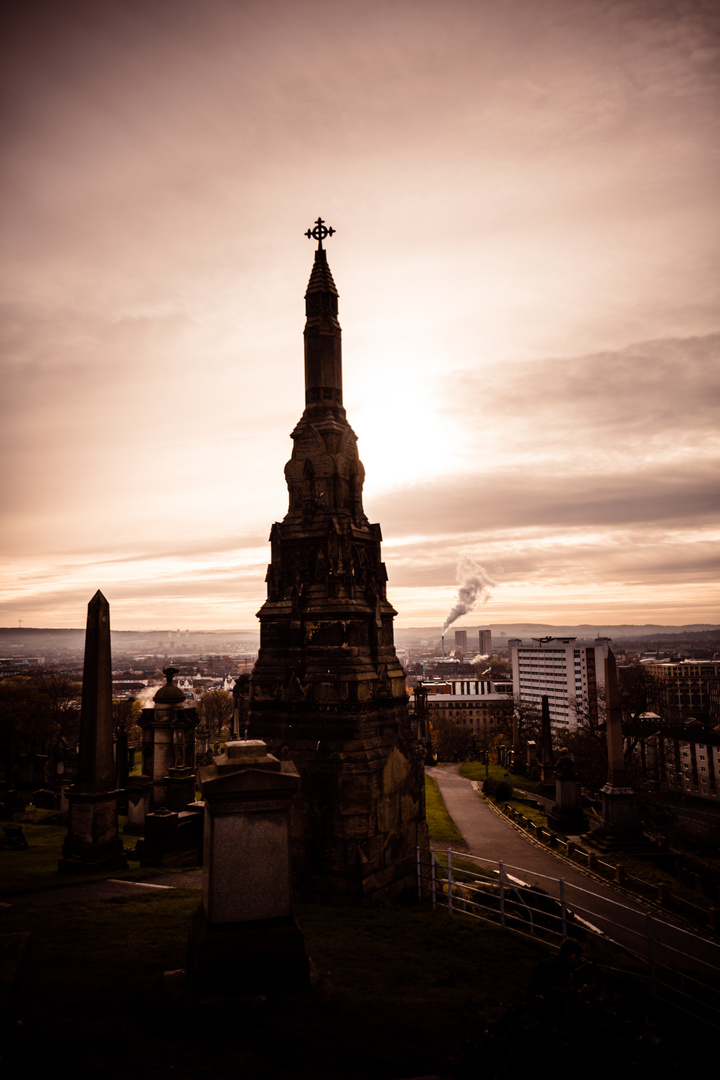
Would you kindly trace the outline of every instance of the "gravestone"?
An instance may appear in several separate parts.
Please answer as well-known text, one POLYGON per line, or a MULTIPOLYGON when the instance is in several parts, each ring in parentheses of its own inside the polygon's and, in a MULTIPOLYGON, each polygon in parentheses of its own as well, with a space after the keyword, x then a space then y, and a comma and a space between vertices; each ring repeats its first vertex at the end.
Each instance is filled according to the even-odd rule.
POLYGON ((601 789, 602 827, 591 832, 589 839, 591 843, 602 850, 627 850, 638 851, 647 850, 651 845, 643 833, 638 812, 636 794, 629 781, 625 764, 622 727, 622 713, 615 656, 609 648, 605 661, 605 690, 606 696, 608 773, 606 783, 601 789))
POLYGON ((548 813, 547 818, 549 827, 564 835, 574 835, 587 832, 588 822, 580 806, 580 785, 574 769, 572 759, 567 749, 561 749, 555 769, 555 802, 548 813))
POLYGON ((194 995, 210 993, 244 995, 278 989, 296 989, 308 986, 309 968, 303 936, 293 917, 289 828, 291 799, 300 786, 295 768, 272 757, 261 740, 228 742, 225 754, 198 772, 205 810, 202 902, 195 915, 189 941, 188 981, 194 995))
POLYGON ((199 804, 193 804, 192 808, 188 808, 178 813, 164 807, 146 815, 144 825, 144 839, 138 842, 136 850, 142 866, 198 866, 202 861, 203 823, 203 807, 199 804))
POLYGON ((146 815, 151 812, 152 796, 152 786, 153 782, 151 777, 139 775, 129 778, 127 787, 128 807, 128 813, 127 822, 124 828, 126 834, 139 836, 143 835, 146 815))

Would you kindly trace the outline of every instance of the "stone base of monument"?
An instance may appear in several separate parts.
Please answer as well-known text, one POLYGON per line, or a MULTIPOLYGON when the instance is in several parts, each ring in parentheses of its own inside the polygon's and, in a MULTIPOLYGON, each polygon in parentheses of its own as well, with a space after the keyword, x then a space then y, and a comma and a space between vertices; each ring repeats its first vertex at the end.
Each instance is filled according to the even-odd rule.
POLYGON ((204 809, 203 903, 195 916, 189 937, 188 988, 193 995, 245 995, 277 989, 300 989, 309 986, 309 966, 302 934, 293 918, 289 844, 290 803, 300 781, 291 763, 280 763, 260 740, 227 742, 225 752, 199 773, 204 809))
POLYGON ((547 814, 548 827, 554 831, 565 836, 574 836, 586 833, 589 827, 585 814, 578 808, 562 809, 555 804, 547 814))
POLYGON ((169 769, 168 775, 165 779, 167 787, 166 804, 167 808, 174 811, 185 811, 188 805, 194 801, 196 788, 195 771, 189 767, 177 767, 169 769))
POLYGON ((127 822, 123 830, 125 834, 140 836, 144 834, 146 816, 151 812, 152 786, 152 777, 141 775, 140 776, 130 777, 127 784, 128 806, 127 822))
POLYGON ((202 804, 192 804, 190 809, 177 813, 164 808, 145 816, 144 838, 139 840, 135 850, 142 866, 157 866, 180 867, 201 865, 203 860, 203 814, 204 808, 202 804))
POLYGON ((68 796, 68 832, 62 848, 62 856, 58 864, 59 872, 94 872, 127 868, 127 860, 118 829, 118 807, 119 791, 99 793, 86 793, 69 791, 68 796))
POLYGON ((575 778, 561 779, 557 778, 555 784, 555 802, 548 813, 547 818, 549 827, 555 831, 567 835, 577 835, 588 831, 588 822, 579 805, 579 784, 575 778))
POLYGON ((604 825, 590 833, 587 839, 592 846, 602 851, 622 850, 627 851, 651 851, 654 846, 643 833, 641 824, 638 819, 636 793, 632 788, 622 788, 606 784, 601 790, 602 820, 604 825))
POLYGON ((189 939, 187 977, 188 992, 196 997, 211 996, 244 996, 277 991, 294 992, 308 989, 310 981, 309 963, 302 932, 292 917, 219 924, 209 924, 202 904, 195 913, 189 939))

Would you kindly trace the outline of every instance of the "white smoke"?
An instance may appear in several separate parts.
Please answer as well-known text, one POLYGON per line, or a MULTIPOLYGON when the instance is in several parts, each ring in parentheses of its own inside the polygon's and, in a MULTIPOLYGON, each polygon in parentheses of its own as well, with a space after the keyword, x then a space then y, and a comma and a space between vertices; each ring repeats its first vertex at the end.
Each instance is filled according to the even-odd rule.
POLYGON ((474 665, 487 660, 489 658, 488 654, 476 654, 470 662, 474 665))
POLYGON ((482 566, 469 558, 465 558, 458 563, 457 572, 457 577, 460 584, 457 601, 447 617, 442 629, 443 636, 449 626, 459 618, 474 609, 479 602, 486 603, 491 595, 489 589, 496 584, 490 577, 482 566))

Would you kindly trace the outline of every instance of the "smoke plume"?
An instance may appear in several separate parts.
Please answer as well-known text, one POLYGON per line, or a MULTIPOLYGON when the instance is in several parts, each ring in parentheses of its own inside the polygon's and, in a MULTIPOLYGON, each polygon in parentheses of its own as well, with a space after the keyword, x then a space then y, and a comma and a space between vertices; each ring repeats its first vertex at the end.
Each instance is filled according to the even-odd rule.
POLYGON ((457 601, 447 617, 442 629, 443 635, 448 627, 460 617, 474 609, 479 602, 485 603, 491 596, 489 588, 495 586, 495 582, 491 579, 484 568, 473 560, 466 558, 458 562, 457 575, 460 584, 457 601))

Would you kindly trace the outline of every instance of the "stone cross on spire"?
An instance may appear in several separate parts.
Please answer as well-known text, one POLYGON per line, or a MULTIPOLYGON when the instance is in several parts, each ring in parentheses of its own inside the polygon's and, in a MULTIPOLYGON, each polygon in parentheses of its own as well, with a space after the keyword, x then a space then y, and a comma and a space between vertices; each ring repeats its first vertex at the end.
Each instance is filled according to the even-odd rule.
POLYGON ((320 217, 316 220, 314 229, 308 229, 304 235, 308 238, 315 238, 318 242, 318 250, 324 250, 322 240, 329 236, 332 236, 335 232, 334 228, 326 226, 322 218, 320 217))

